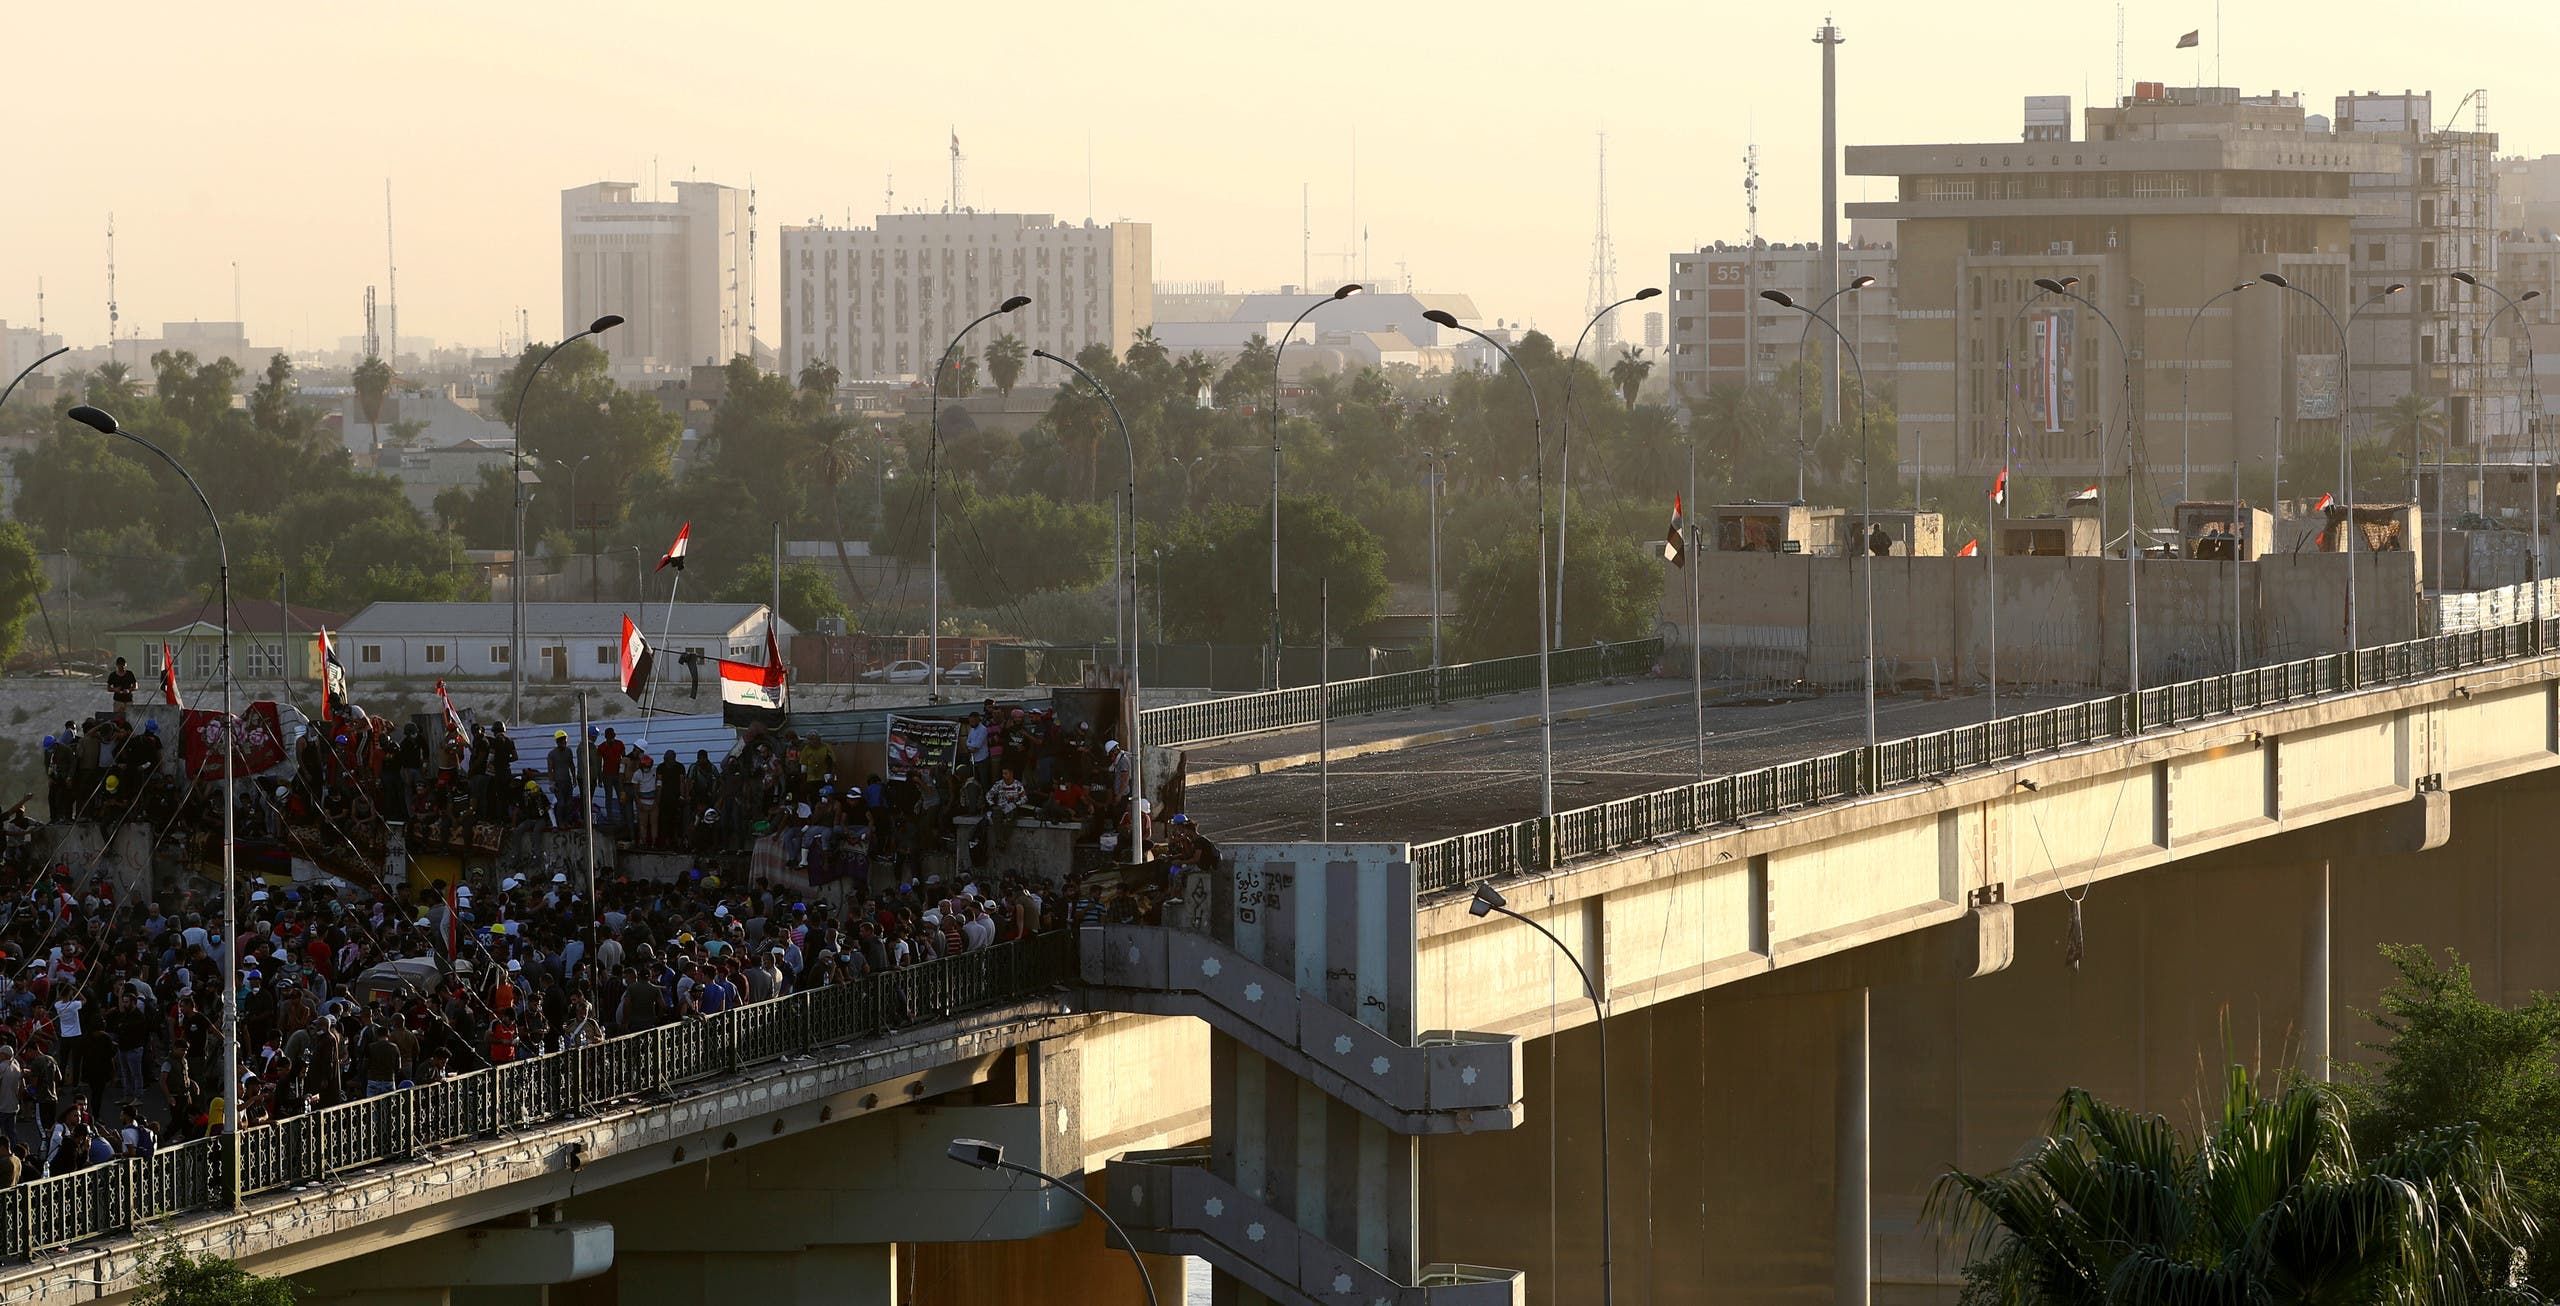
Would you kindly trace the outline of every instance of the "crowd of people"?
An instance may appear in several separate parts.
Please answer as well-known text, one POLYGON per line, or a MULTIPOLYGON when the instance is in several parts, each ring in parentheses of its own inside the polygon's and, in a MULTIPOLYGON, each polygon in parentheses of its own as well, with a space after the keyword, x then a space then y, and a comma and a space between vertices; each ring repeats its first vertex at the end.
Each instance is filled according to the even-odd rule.
MULTIPOLYGON (((433 745, 422 727, 352 712, 303 732, 286 763, 240 787, 239 1084, 223 1082, 222 916, 212 880, 157 893, 120 891, 93 856, 38 856, 28 801, 2 817, 8 891, 0 918, 0 1183, 57 1175, 239 1126, 253 1128, 324 1107, 831 984, 851 983, 1080 924, 1155 920, 1185 872, 1215 865, 1216 849, 1179 815, 1165 827, 1159 869, 1125 874, 1115 853, 1130 833, 1129 760, 1116 742, 1036 708, 986 702, 963 723, 952 757, 897 778, 845 776, 837 750, 814 734, 749 729, 725 758, 649 751, 606 726, 580 743, 559 729, 539 765, 525 766, 503 726, 470 726, 433 745), (1020 822, 1036 818, 1076 826, 1090 872, 1055 884, 1003 867, 1020 822), (543 834, 584 827, 591 815, 601 840, 663 854, 653 878, 610 870, 590 889, 543 834), (458 855, 455 882, 386 881, 383 851, 391 845, 458 855), (318 881, 289 875, 295 857, 328 869, 318 881), (776 851, 791 877, 755 873, 776 851)), ((180 865, 203 869, 218 860, 222 785, 188 776, 154 721, 132 722, 129 689, 113 687, 114 707, 45 739, 47 816, 99 826, 107 841, 137 823, 180 865)))

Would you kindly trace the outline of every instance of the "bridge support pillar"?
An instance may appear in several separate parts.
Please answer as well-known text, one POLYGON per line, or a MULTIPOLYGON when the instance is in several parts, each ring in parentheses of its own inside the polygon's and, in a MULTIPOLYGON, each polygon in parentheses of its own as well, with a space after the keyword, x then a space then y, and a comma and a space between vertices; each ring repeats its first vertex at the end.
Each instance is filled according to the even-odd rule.
POLYGON ((1834 1301, 1845 1306, 1862 1306, 1870 1300, 1872 1279, 1871 1068, 1872 991, 1863 985, 1840 994, 1839 1043, 1836 1098, 1835 1211, 1834 1301))

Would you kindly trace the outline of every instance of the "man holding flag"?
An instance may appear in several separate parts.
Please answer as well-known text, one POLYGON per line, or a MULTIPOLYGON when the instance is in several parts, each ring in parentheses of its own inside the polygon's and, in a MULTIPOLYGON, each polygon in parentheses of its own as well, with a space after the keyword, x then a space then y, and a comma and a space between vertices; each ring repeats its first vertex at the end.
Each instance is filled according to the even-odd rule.
POLYGON ((318 630, 322 656, 321 673, 321 720, 325 723, 344 719, 349 713, 349 698, 346 674, 330 632, 324 626, 318 630))
POLYGON ((160 679, 165 705, 172 707, 183 707, 175 673, 173 646, 163 643, 160 672, 160 679))

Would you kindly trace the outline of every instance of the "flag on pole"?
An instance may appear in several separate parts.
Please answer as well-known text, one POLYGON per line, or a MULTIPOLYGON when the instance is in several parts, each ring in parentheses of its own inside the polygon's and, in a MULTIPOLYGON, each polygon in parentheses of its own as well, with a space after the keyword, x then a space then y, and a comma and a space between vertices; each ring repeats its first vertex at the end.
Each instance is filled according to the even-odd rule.
POLYGON ((651 679, 654 652, 629 616, 625 614, 622 625, 620 668, 622 685, 626 694, 636 702, 642 698, 651 679))
POLYGON ((1686 528, 1683 498, 1676 492, 1674 510, 1666 536, 1666 557, 1674 566, 1685 567, 1686 539, 1686 528))
POLYGON ((348 685, 345 671, 330 632, 324 627, 318 630, 322 656, 321 676, 321 705, 323 722, 333 722, 346 716, 348 711, 348 685))
POLYGON ((673 565, 680 573, 684 569, 689 542, 690 521, 682 525, 673 542, 662 557, 654 570, 662 571, 673 565))
POLYGON ((760 664, 719 659, 723 723, 733 727, 779 725, 787 715, 786 673, 780 659, 778 642, 771 628, 767 631, 767 662, 760 664))
POLYGON ((2068 503, 2086 503, 2098 501, 2099 493, 2099 486, 2092 484, 2083 490, 2069 496, 2068 503))
POLYGON ((173 707, 182 707, 175 669, 173 647, 164 642, 160 670, 160 681, 165 705, 173 707))
POLYGON ((2180 49, 2197 48, 2200 44, 2200 29, 2185 34, 2178 39, 2175 48, 2180 49))
POLYGON ((2006 484, 2008 479, 2008 469, 2004 466, 1997 475, 1990 493, 1990 502, 1996 506, 2005 505, 2006 484))
POLYGON ((441 705, 442 718, 449 745, 458 746, 467 738, 467 733, 450 697, 445 681, 439 679, 435 685, 435 692, 441 705))
POLYGON ((2311 511, 2318 512, 2324 512, 2334 504, 2334 496, 2329 493, 2323 493, 2313 506, 2311 511))
POLYGON ((1978 537, 1970 540, 1958 551, 1957 557, 1974 557, 1979 555, 1979 542, 1978 537))

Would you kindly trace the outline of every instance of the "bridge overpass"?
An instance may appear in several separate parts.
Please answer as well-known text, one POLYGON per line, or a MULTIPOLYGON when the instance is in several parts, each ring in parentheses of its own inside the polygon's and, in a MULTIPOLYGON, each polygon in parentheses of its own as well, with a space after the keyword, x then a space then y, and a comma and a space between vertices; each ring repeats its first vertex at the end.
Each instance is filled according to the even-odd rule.
MULTIPOLYGON (((1150 1253, 1210 1256, 1234 1301, 1596 1301, 1600 1068, 1573 970, 1532 930, 1467 914, 1468 888, 1487 880, 1576 951, 1608 992, 1616 1283, 1662 1301, 1951 1301, 1956 1257, 1918 1208, 1939 1167, 2004 1162, 2068 1082, 2174 1115, 2226 1049, 2324 1068, 2382 981, 2376 941, 2460 945, 2501 997, 2560 984, 2560 959, 2533 925, 2560 895, 2539 872, 2555 750, 2554 667, 2526 628, 2504 628, 2286 664, 1779 762, 1424 841, 1230 844, 1230 873, 1199 887, 1170 928, 1096 931, 861 996, 802 995, 794 1009, 505 1070, 437 1101, 384 1099, 252 1137, 248 1209, 216 1212, 220 1160, 200 1150, 0 1193, 1 1297, 114 1300, 153 1240, 224 1251, 342 1297, 693 1300, 735 1285, 784 1299, 939 1300, 969 1290, 1027 1302, 1135 1299, 1135 1280, 1072 1208, 934 1162, 948 1134, 990 1136, 1053 1170, 1080 1171, 1150 1253)), ((1194 810, 1244 812, 1296 778, 1285 771, 1199 791, 1194 810)), ((1358 819, 1443 830, 1429 784, 1358 819)), ((1733 744, 1820 742, 1817 704, 1733 744)), ((1446 769, 1429 747, 1378 755, 1419 776, 1446 769)))

